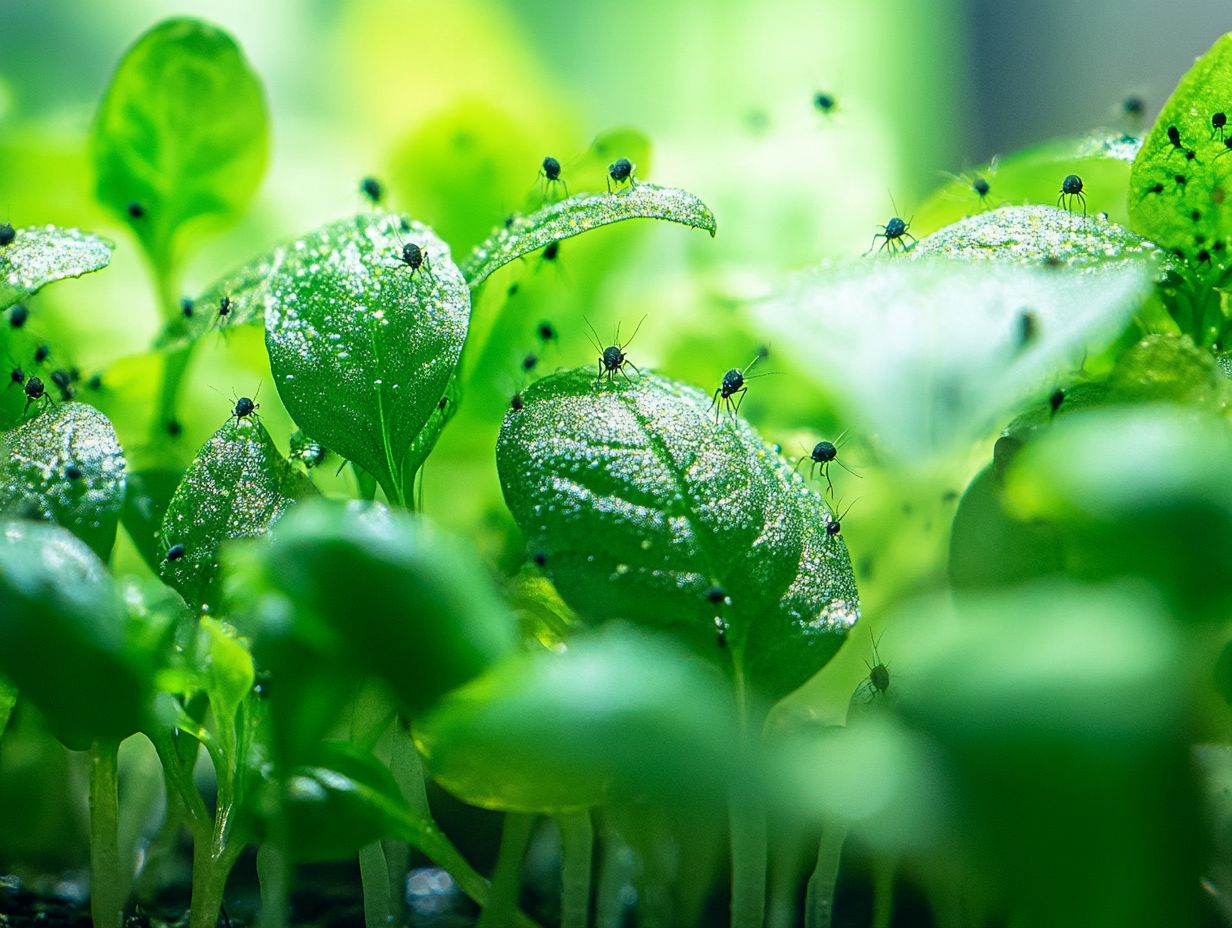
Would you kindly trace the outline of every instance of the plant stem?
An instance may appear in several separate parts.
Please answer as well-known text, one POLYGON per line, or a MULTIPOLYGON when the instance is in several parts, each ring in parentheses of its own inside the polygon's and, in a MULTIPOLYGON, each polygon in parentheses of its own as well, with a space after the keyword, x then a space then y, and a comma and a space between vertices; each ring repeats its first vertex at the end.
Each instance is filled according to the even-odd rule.
POLYGON ((589 812, 561 814, 557 819, 562 839, 562 883, 561 928, 586 928, 588 922, 594 838, 593 827, 589 812))
MULTIPOLYGON (((412 736, 409 721, 399 715, 390 732, 390 769, 402 797, 412 812, 426 821, 432 821, 428 800, 423 764, 412 736)), ((410 847, 405 841, 387 839, 384 843, 391 889, 393 914, 400 919, 405 905, 405 879, 410 867, 410 847)))
POLYGON ((483 909, 477 928, 502 928, 511 924, 517 909, 525 854, 532 834, 535 819, 534 815, 519 813, 506 813, 501 841, 487 906, 483 909))
POLYGON ((365 924, 366 928, 387 928, 392 922, 392 915, 390 907, 390 884, 386 859, 380 841, 376 841, 361 848, 358 855, 361 877, 365 924))
POLYGON ((118 744, 114 742, 95 742, 90 749, 90 775, 89 780, 91 876, 90 886, 91 912, 95 928, 118 928, 124 903, 124 886, 127 881, 122 879, 118 837, 118 744))
POLYGON ((618 928, 625 923, 625 891, 630 881, 632 850, 611 825, 604 828, 596 905, 596 928, 618 928))
POLYGON ((237 854, 233 849, 224 847, 221 834, 216 834, 212 840, 194 841, 192 890, 190 903, 189 928, 216 928, 226 883, 237 854))
POLYGON ((805 917, 805 928, 829 928, 832 923, 834 896, 841 859, 842 850, 847 834, 847 827, 833 824, 825 827, 819 845, 816 866, 807 886, 805 917))
MULTIPOLYGON (((738 784, 732 790, 729 799, 732 869, 731 928, 763 928, 765 915, 767 864, 767 824, 765 811, 760 798, 755 791, 738 784)), ((748 750, 752 725, 749 715, 747 693, 743 677, 741 655, 733 654, 738 715, 744 748, 748 750)))
POLYGON ((874 861, 873 872, 874 886, 872 928, 889 928, 892 919, 893 907, 893 894, 895 865, 893 860, 879 858, 874 861))
POLYGON ((261 897, 260 928, 287 928, 289 921, 288 917, 290 886, 290 863, 286 854, 274 843, 267 843, 260 846, 257 853, 256 864, 261 897))

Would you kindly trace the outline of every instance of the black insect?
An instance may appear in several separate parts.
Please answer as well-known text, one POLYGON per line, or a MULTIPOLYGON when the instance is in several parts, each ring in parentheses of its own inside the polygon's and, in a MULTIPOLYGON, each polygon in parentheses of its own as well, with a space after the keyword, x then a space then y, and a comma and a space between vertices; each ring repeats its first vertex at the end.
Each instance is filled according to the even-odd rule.
POLYGON ((1211 254, 1207 249, 1203 248, 1196 253, 1195 257, 1197 264, 1207 263, 1207 264, 1211 263, 1211 254))
POLYGON ((71 400, 73 394, 71 386, 73 381, 69 372, 62 369, 55 369, 50 374, 50 379, 60 392, 61 398, 65 401, 71 400))
POLYGON ((36 363, 42 363, 46 360, 50 353, 50 348, 47 344, 43 343, 36 347, 34 355, 34 359, 36 363))
POLYGON ((529 353, 522 359, 522 369, 528 372, 533 370, 537 365, 539 360, 538 356, 533 353, 529 353))
POLYGON ((540 341, 546 344, 555 340, 557 336, 556 330, 550 323, 545 321, 540 323, 537 328, 537 335, 540 341))
POLYGON ((1059 410, 1064 402, 1065 398, 1065 392, 1060 388, 1056 388, 1050 395, 1049 399, 1050 413, 1050 417, 1055 415, 1059 410))
POLYGON ((847 432, 843 432, 834 442, 825 440, 817 442, 809 453, 803 456, 797 461, 796 468, 805 460, 810 460, 810 479, 814 478, 818 470, 826 480, 829 492, 833 493, 833 486, 829 471, 831 464, 838 464, 854 476, 861 476, 838 458, 838 453, 845 441, 847 432))
POLYGON ((545 156, 542 162, 540 174, 544 179, 545 194, 554 184, 559 183, 568 197, 569 190, 561 175, 561 164, 555 157, 545 156))
POLYGON ((609 165, 607 182, 608 186, 608 193, 612 192, 613 183, 618 187, 627 183, 630 188, 636 186, 635 175, 635 165, 626 158, 621 158, 609 165))
POLYGON ((428 275, 432 276, 429 254, 426 249, 413 242, 402 242, 401 252, 396 253, 397 263, 392 267, 406 267, 410 269, 412 278, 422 268, 428 275))
POLYGON ((232 309, 232 302, 230 297, 225 295, 220 298, 218 312, 220 317, 225 319, 230 313, 232 309))
POLYGON ((890 673, 888 665, 881 660, 878 653, 879 639, 872 642, 874 664, 869 664, 867 660, 865 662, 869 672, 864 684, 868 689, 870 701, 880 695, 884 696, 890 687, 890 673))
POLYGON ((1175 125, 1168 127, 1166 134, 1169 142, 1174 149, 1182 150, 1184 146, 1181 141, 1179 130, 1175 125))
MULTIPOLYGON (((883 251, 888 247, 893 254, 897 250, 905 250, 909 247, 904 239, 910 239, 913 244, 917 241, 916 237, 909 232, 910 222, 902 220, 898 215, 894 214, 884 226, 879 226, 883 231, 874 235, 869 251, 871 253, 878 237, 884 239, 883 243, 879 251, 883 251)), ((897 207, 891 199, 897 214, 897 207)))
POLYGON ((182 434, 182 425, 177 419, 170 419, 167 422, 165 427, 169 435, 174 438, 182 434))
POLYGON ((813 101, 814 108, 825 115, 829 115, 835 111, 837 104, 835 97, 832 94, 823 92, 818 92, 814 94, 813 101))
POLYGON ((1225 148, 1225 150, 1216 155, 1216 159, 1217 159, 1232 152, 1232 136, 1228 136, 1223 140, 1225 148))
POLYGON ((826 524, 826 533, 828 537, 833 537, 841 534, 841 525, 842 521, 847 515, 856 501, 854 500, 840 513, 832 516, 831 520, 826 524))
POLYGON ((361 194, 374 206, 379 205, 383 197, 383 188, 380 182, 374 177, 369 176, 362 179, 359 186, 361 194))
POLYGON ((547 554, 541 551, 537 551, 532 554, 532 560, 535 565, 541 568, 546 566, 547 560, 547 554))
POLYGON ((726 591, 721 587, 717 585, 712 585, 706 591, 705 596, 707 601, 714 605, 718 605, 725 604, 728 599, 726 591))
POLYGON ((559 253, 560 245, 560 241, 552 241, 543 250, 542 255, 542 259, 548 262, 552 262, 556 260, 559 253))
POLYGON ((747 374, 763 356, 760 351, 744 369, 730 369, 724 374, 721 384, 714 392, 711 405, 715 410, 715 419, 717 424, 721 410, 725 407, 733 418, 738 414, 741 403, 748 390, 745 382, 747 374))
POLYGON ((194 304, 192 299, 185 297, 181 299, 181 313, 184 318, 191 318, 193 314, 194 304))
POLYGON ((1212 115, 1211 120, 1212 131, 1211 132, 1211 140, 1217 137, 1221 140, 1225 140, 1225 132, 1227 124, 1227 115, 1223 112, 1217 112, 1212 115))
POLYGON ((988 180, 979 175, 975 175, 972 179, 971 186, 978 196, 982 204, 986 201, 991 189, 988 180))
POLYGON ((524 407, 524 402, 521 393, 516 393, 511 397, 510 406, 513 411, 522 411, 524 407))
POLYGON ((598 361, 598 379, 602 379, 606 375, 609 381, 613 380, 618 371, 629 379, 625 367, 631 367, 640 375, 640 369, 629 360, 625 351, 628 346, 636 337, 646 316, 642 316, 632 336, 625 342, 620 342, 620 327, 618 323, 613 345, 603 347, 602 343, 592 324, 587 319, 587 324, 591 331, 593 337, 592 342, 600 354, 598 361))
POLYGON ((234 418, 237 424, 243 419, 248 418, 255 418, 255 411, 260 408, 260 404, 254 402, 252 398, 241 396, 235 402, 232 415, 227 420, 234 418))
POLYGON ((171 546, 168 550, 165 556, 165 560, 169 562, 174 562, 180 560, 186 553, 185 544, 178 543, 171 546))
POLYGON ((132 202, 128 204, 126 209, 129 216, 135 220, 142 220, 146 215, 146 209, 140 203, 132 202))
POLYGON ((23 410, 23 416, 32 403, 42 399, 52 400, 50 395, 46 393, 45 387, 42 380, 38 376, 34 376, 25 381, 24 388, 24 392, 27 398, 25 406, 23 410))
POLYGON ((25 375, 23 370, 19 367, 13 367, 10 372, 10 384, 21 384, 25 382, 25 375))
POLYGON ((16 304, 9 309, 9 323, 12 328, 22 328, 28 319, 29 313, 28 308, 23 304, 16 304))
POLYGON ((102 375, 99 373, 94 373, 87 381, 85 386, 92 391, 97 391, 101 390, 103 386, 102 375))
POLYGON ((1145 109, 1145 103, 1141 97, 1134 95, 1126 98, 1122 104, 1122 110, 1125 115, 1130 117, 1136 121, 1143 116, 1145 109))
POLYGON ((1082 179, 1077 175, 1072 174, 1066 176, 1063 181, 1057 203, 1059 207, 1063 207, 1072 213, 1072 205, 1075 197, 1082 206, 1083 214, 1085 219, 1087 210, 1085 197, 1083 192, 1084 188, 1082 179))
POLYGON ((15 239, 16 235, 16 231, 10 223, 2 223, 0 226, 0 247, 5 247, 11 244, 15 239))
POLYGON ((83 472, 80 466, 75 463, 69 463, 65 468, 65 474, 66 478, 72 481, 80 480, 83 476, 83 472))
POLYGON ((1038 337, 1039 329, 1039 320, 1037 315, 1033 310, 1025 309, 1020 312, 1018 320, 1018 342, 1020 348, 1024 348, 1031 343, 1038 337))

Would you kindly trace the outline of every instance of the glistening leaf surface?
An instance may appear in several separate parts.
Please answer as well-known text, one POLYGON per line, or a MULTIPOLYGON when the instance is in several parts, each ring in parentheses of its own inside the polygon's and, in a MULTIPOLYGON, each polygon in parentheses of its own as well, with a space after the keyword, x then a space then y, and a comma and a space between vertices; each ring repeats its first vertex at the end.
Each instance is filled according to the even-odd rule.
POLYGON ((57 405, 0 436, 0 511, 11 517, 35 518, 60 524, 88 544, 101 559, 110 556, 126 491, 125 459, 110 421, 92 406, 74 402, 57 405))
POLYGON ((170 503, 163 521, 161 536, 166 551, 178 544, 185 546, 182 558, 163 561, 159 568, 162 578, 178 590, 193 608, 212 601, 218 589, 220 547, 229 539, 263 535, 296 498, 316 492, 309 480, 282 458, 270 437, 258 420, 229 420, 205 444, 187 470, 170 503))
POLYGON ((111 262, 112 244, 93 234, 49 225, 41 228, 21 228, 16 230, 15 238, 9 245, 0 247, 0 311, 30 296, 49 283, 71 277, 78 277, 105 267, 111 262))
POLYGON ((460 355, 469 320, 469 292, 445 245, 428 227, 390 215, 371 214, 337 222, 316 231, 289 246, 286 259, 272 270, 265 289, 266 342, 277 388, 294 421, 324 445, 374 474, 391 500, 400 500, 408 451, 436 410, 460 355), (417 272, 400 260, 404 243, 417 245, 427 257, 417 272))
POLYGON ((722 665, 735 661, 755 691, 776 699, 800 685, 833 656, 859 614, 857 590, 842 536, 826 534, 832 516, 818 495, 741 420, 717 419, 700 391, 648 374, 633 380, 597 384, 590 370, 575 370, 539 380, 523 393, 524 407, 507 413, 498 444, 498 465, 505 498, 532 550, 543 557, 552 580, 571 607, 590 619, 624 618, 667 630, 722 665), (716 618, 728 625, 726 648, 717 641, 716 618), (720 588, 731 602, 714 603, 707 596, 712 587, 720 588))
POLYGON ((713 237, 717 228, 714 215, 701 200, 684 190, 639 182, 635 187, 610 193, 578 195, 549 205, 529 215, 515 217, 508 226, 496 231, 476 248, 462 266, 462 273, 472 288, 477 287, 500 267, 550 244, 595 228, 628 219, 645 218, 668 220, 708 231, 713 237))

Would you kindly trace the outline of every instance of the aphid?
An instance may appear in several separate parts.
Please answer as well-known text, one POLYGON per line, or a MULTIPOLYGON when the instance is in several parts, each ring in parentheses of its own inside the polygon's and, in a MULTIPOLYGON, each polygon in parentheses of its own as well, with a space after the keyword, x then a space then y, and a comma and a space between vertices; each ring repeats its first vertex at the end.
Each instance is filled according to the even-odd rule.
POLYGON ((184 318, 192 318, 194 306, 193 300, 187 297, 181 298, 181 313, 184 318))
POLYGON ((810 479, 814 478, 818 469, 827 482, 829 492, 833 493, 833 486, 829 471, 831 464, 836 463, 855 477, 861 476, 838 459, 838 451, 845 442, 846 432, 844 432, 833 442, 825 440, 817 442, 809 453, 803 456, 797 461, 796 468, 806 459, 811 460, 810 471, 810 479))
POLYGON ((174 438, 182 434, 182 425, 177 419, 170 419, 167 422, 165 427, 169 435, 174 438))
POLYGON ((533 353, 529 353, 522 359, 522 369, 528 372, 533 370, 537 366, 538 360, 538 356, 533 353))
POLYGON ((23 370, 19 367, 13 367, 10 372, 10 384, 22 384, 25 380, 25 375, 23 370))
POLYGON ((101 373, 95 373, 90 377, 86 383, 87 388, 93 391, 98 391, 102 389, 103 383, 101 373))
POLYGON ((626 366, 633 367, 640 377, 640 369, 628 359, 625 349, 636 337, 640 328, 646 317, 642 316, 632 336, 625 342, 620 343, 620 327, 618 322, 615 338, 616 343, 604 348, 592 324, 587 321, 593 337, 592 342, 600 352, 598 372, 598 379, 602 379, 605 373, 609 381, 614 380, 615 374, 619 372, 629 379, 625 370, 626 366))
POLYGON ((412 279, 421 268, 432 277, 429 255, 426 249, 413 242, 402 242, 401 252, 397 256, 397 263, 392 267, 410 267, 412 279))
POLYGON ((1225 150, 1216 155, 1216 159, 1217 159, 1232 152, 1232 136, 1229 136, 1223 140, 1225 148, 1225 150))
POLYGON ((83 475, 83 472, 80 466, 74 462, 70 462, 65 468, 64 472, 67 479, 74 481, 81 479, 83 475))
POLYGON ((28 411, 30 404, 38 400, 46 398, 48 401, 52 398, 45 392, 45 387, 41 379, 36 376, 34 376, 25 381, 24 388, 24 392, 27 398, 25 406, 23 410, 23 415, 28 411))
POLYGON ((1200 264, 1203 263, 1211 263, 1211 254, 1207 249, 1203 248, 1196 253, 1196 262, 1200 264))
POLYGON ((986 179, 979 175, 975 175, 972 180, 971 185, 972 189, 976 192, 982 204, 986 201, 990 191, 990 184, 986 179))
POLYGON ((2 223, 0 226, 0 247, 5 247, 11 244, 15 239, 16 235, 16 231, 10 223, 2 223))
POLYGON ((36 363, 42 363, 46 360, 50 353, 50 348, 47 344, 43 343, 37 346, 34 355, 34 359, 36 363))
POLYGON ((828 537, 833 537, 841 534, 841 524, 857 500, 853 500, 841 513, 836 515, 832 514, 831 520, 826 524, 826 533, 828 537))
POLYGON ((1214 139, 1217 135, 1220 140, 1225 140, 1225 133, 1227 122, 1227 117, 1225 113, 1221 111, 1213 114, 1211 118, 1212 129, 1210 138, 1214 139))
POLYGON ((510 406, 513 411, 522 411, 524 407, 524 402, 521 393, 516 393, 511 397, 510 406))
POLYGON ((515 282, 509 285, 509 287, 507 290, 507 298, 511 298, 517 295, 520 289, 519 283, 515 282))
POLYGON ((705 596, 708 602, 715 605, 725 604, 728 598, 725 590, 721 587, 717 585, 712 585, 706 591, 705 596))
POLYGON ((546 344, 556 340, 557 334, 553 326, 548 322, 544 321, 539 324, 537 328, 537 335, 540 341, 546 344))
MULTIPOLYGON (((909 238, 913 243, 917 241, 915 236, 909 232, 910 222, 902 220, 898 215, 894 215, 889 220, 884 226, 880 226, 883 232, 874 234, 869 250, 870 254, 876 244, 876 238, 884 238, 880 251, 884 250, 889 247, 892 255, 896 249, 905 250, 909 247, 904 240, 909 238)), ((891 197, 896 214, 898 210, 891 197)))
POLYGON ((764 356, 759 352, 749 364, 743 369, 730 369, 724 374, 721 384, 714 392, 711 405, 715 410, 715 421, 718 422, 721 409, 725 407, 733 419, 738 412, 748 388, 745 384, 747 372, 764 356))
POLYGON ((547 554, 541 551, 537 551, 532 554, 532 562, 537 566, 541 568, 545 567, 547 562, 547 554))
POLYGON ((165 560, 169 562, 174 562, 180 560, 186 553, 185 544, 178 543, 171 546, 168 550, 165 556, 165 560))
POLYGON ((1131 95, 1124 100, 1122 104, 1122 110, 1125 115, 1132 118, 1135 122, 1143 116, 1145 109, 1145 103, 1141 97, 1135 95, 1131 95))
POLYGON ((1177 185, 1179 187, 1183 188, 1186 184, 1187 180, 1185 176, 1180 174, 1174 175, 1174 181, 1177 185))
POLYGON ((1174 149, 1181 150, 1183 147, 1180 137, 1179 130, 1175 125, 1168 127, 1166 134, 1169 142, 1174 149))
POLYGON ((837 104, 835 97, 832 94, 824 92, 818 92, 814 94, 813 103, 814 108, 825 115, 829 115, 835 111, 837 104))
POLYGON ((1071 174, 1066 176, 1063 181, 1057 203, 1059 207, 1063 206, 1072 213, 1072 205, 1075 198, 1081 203, 1085 219, 1087 210, 1085 197, 1083 193, 1084 187, 1083 182, 1078 175, 1071 174))
POLYGON ((51 372, 50 379, 60 392, 62 400, 67 401, 71 399, 73 395, 71 387, 72 381, 69 372, 62 369, 56 369, 51 372))
POLYGON ((226 318, 230 313, 232 309, 232 302, 230 297, 225 295, 220 298, 218 311, 220 318, 226 318))
POLYGON ((324 447, 301 430, 297 430, 290 436, 290 455, 300 461, 307 469, 311 469, 323 463, 328 453, 324 447))
POLYGON ((1039 320, 1037 315, 1032 309, 1023 309, 1018 318, 1018 340, 1020 348, 1024 348, 1038 337, 1039 329, 1039 320))
POLYGON ((28 308, 23 304, 18 303, 12 306, 9 311, 9 323, 12 328, 22 328, 28 319, 29 313, 28 308))
POLYGON ((867 660, 865 662, 869 672, 864 684, 869 688, 869 702, 879 695, 883 695, 888 691, 890 684, 890 674, 888 666, 879 657, 878 648, 880 639, 872 640, 873 659, 876 664, 869 664, 867 660))
POLYGON ((547 262, 552 262, 556 260, 559 253, 560 245, 560 241, 552 241, 543 250, 541 259, 547 262))
POLYGON ((561 164, 555 157, 549 156, 545 156, 542 162, 540 174, 544 179, 545 194, 550 189, 553 184, 559 183, 562 187, 566 196, 569 194, 567 184, 561 176, 561 164))
POLYGON ((1056 388, 1050 395, 1049 399, 1050 413, 1050 417, 1055 416, 1063 404, 1065 397, 1064 391, 1060 388, 1056 388))
POLYGON ((128 204, 126 209, 128 214, 132 219, 137 220, 143 219, 146 215, 146 210, 140 203, 132 202, 128 204))
POLYGON ((255 417, 255 411, 260 408, 260 404, 255 403, 252 398, 241 396, 235 402, 232 415, 228 419, 234 418, 237 424, 244 418, 255 417))
POLYGON ((374 177, 369 176, 363 178, 360 183, 359 188, 362 195, 374 206, 379 205, 383 197, 383 188, 380 182, 374 177))
POLYGON ((635 166, 626 158, 620 158, 608 166, 608 193, 612 192, 613 182, 618 187, 627 182, 630 189, 636 186, 635 176, 635 166))

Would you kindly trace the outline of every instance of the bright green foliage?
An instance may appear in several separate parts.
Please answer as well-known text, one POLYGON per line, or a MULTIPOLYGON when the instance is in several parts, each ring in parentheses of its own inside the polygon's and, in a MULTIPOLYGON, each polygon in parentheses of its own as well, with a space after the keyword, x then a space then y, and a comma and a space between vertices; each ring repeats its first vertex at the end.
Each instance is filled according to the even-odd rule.
POLYGON ((293 636, 333 662, 348 655, 361 673, 382 676, 407 711, 417 715, 443 695, 474 677, 515 648, 516 621, 483 576, 475 555, 457 541, 436 531, 422 519, 377 508, 315 502, 298 507, 277 526, 270 545, 245 551, 240 557, 261 562, 263 584, 287 600, 293 636))
POLYGON ((498 229, 475 249, 462 266, 462 272, 471 287, 476 288, 500 267, 550 244, 608 224, 635 218, 652 218, 675 222, 705 230, 713 236, 718 228, 713 213, 697 198, 686 191, 639 182, 635 187, 618 190, 612 193, 579 195, 549 205, 529 215, 516 217, 504 227, 498 229))
POLYGON ((1232 174, 1232 156, 1212 125, 1212 115, 1232 109, 1232 33, 1221 37, 1188 71, 1162 109, 1133 164, 1129 194, 1130 217, 1135 230, 1171 250, 1177 250, 1193 262, 1203 250, 1219 264, 1227 262, 1210 249, 1217 242, 1227 243, 1232 234, 1232 216, 1223 204, 1228 192, 1228 181, 1232 174), (1174 146, 1168 136, 1168 130, 1175 127, 1181 147, 1174 146), (1196 155, 1191 161, 1185 153, 1191 149, 1196 155), (1176 178, 1184 178, 1183 186, 1176 178))
POLYGON ((58 404, 0 436, 0 512, 10 518, 34 518, 62 524, 90 546, 100 558, 107 558, 113 546, 126 489, 125 460, 110 421, 94 408, 79 402, 58 404))
POLYGON ((225 719, 234 719, 236 712, 253 687, 255 674, 252 657, 247 648, 237 640, 228 627, 207 616, 203 616, 198 623, 199 639, 197 650, 201 664, 201 684, 216 714, 225 719))
POLYGON ((58 737, 69 747, 82 750, 94 739, 119 739, 137 730, 145 720, 151 675, 144 659, 126 646, 125 622, 112 580, 101 561, 87 546, 61 527, 33 522, 0 522, 0 673, 46 715, 58 737))
POLYGON ((92 146, 98 198, 131 228, 156 266, 164 270, 174 263, 182 232, 201 219, 217 222, 232 218, 247 206, 264 172, 268 152, 269 122, 263 88, 235 41, 221 29, 195 19, 176 18, 162 22, 143 35, 124 55, 101 103, 93 128, 92 146))
POLYGON ((935 259, 917 261, 889 260, 829 264, 798 279, 782 293, 758 306, 757 314, 771 339, 850 412, 852 426, 877 436, 884 451, 911 468, 923 467, 945 453, 986 435, 1031 390, 1045 391, 1044 383, 1068 363, 1076 363, 1087 348, 1098 349, 1120 332, 1151 290, 1155 264, 1147 258, 1088 269, 1000 267, 935 259))
POLYGON ((203 447, 188 468, 166 511, 161 532, 164 556, 177 543, 185 547, 181 559, 161 562, 160 573, 194 607, 215 602, 219 573, 219 550, 230 539, 263 535, 295 499, 317 492, 307 478, 283 459, 259 420, 228 420, 203 447))
POLYGON ((819 496, 741 420, 715 414, 700 391, 651 375, 598 383, 590 370, 577 370, 541 379, 524 392, 524 408, 507 413, 498 446, 498 464, 505 498, 532 551, 544 558, 550 576, 566 601, 583 616, 595 620, 623 618, 667 630, 713 661, 734 667, 756 694, 773 699, 792 691, 828 662, 859 615, 858 596, 842 536, 826 534, 833 517, 819 496), (710 601, 713 586, 728 602, 710 601))
POLYGON ((151 570, 157 573, 167 551, 161 540, 161 529, 166 510, 183 476, 183 472, 173 468, 158 468, 127 473, 127 486, 120 518, 126 532, 151 570))
POLYGON ((12 711, 16 704, 18 696, 16 688, 4 680, 0 678, 0 737, 2 737, 8 724, 12 711))
POLYGON ((391 501, 402 501, 417 462, 408 460, 408 451, 436 410, 461 353, 470 313, 469 292, 444 243, 427 227, 385 213, 344 220, 318 230, 288 248, 286 260, 275 263, 265 286, 266 343, 278 392, 295 421, 326 446, 374 475, 391 501), (400 262, 404 243, 417 245, 426 255, 424 266, 415 271, 400 262))
POLYGON ((649 797, 678 801, 714 801, 738 764, 733 694, 719 675, 660 638, 619 624, 573 640, 563 654, 539 650, 504 662, 479 679, 447 696, 438 708, 415 725, 415 737, 434 777, 447 789, 468 802, 488 808, 534 812, 560 812, 649 797))
POLYGON ((49 225, 44 227, 17 229, 15 238, 9 245, 0 247, 0 311, 30 296, 49 283, 71 277, 76 277, 105 268, 110 262, 113 245, 103 238, 74 229, 64 229, 49 225))

